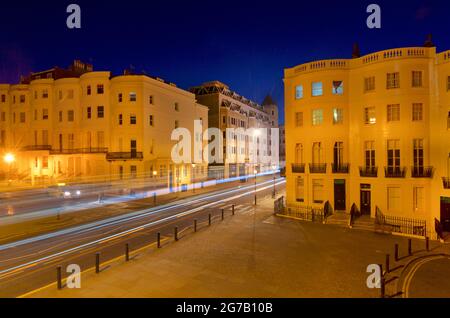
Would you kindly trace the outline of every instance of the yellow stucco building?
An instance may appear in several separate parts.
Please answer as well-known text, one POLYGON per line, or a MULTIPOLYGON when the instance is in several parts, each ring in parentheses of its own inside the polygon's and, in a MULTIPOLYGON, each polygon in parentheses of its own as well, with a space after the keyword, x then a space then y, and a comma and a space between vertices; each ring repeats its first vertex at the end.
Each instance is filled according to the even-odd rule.
POLYGON ((322 60, 285 69, 285 93, 287 177, 287 205, 291 207, 310 206, 322 206, 328 200, 336 211, 348 212, 353 204, 357 205, 362 213, 375 217, 376 209, 384 215, 426 221, 428 235, 434 234, 436 218, 446 231, 450 230, 450 50, 438 54, 433 44, 422 47, 392 49, 363 56, 354 55, 352 59, 322 60))
POLYGON ((208 129, 208 108, 197 103, 195 95, 161 79, 127 72, 120 76, 112 76, 110 72, 94 72, 91 65, 76 61, 67 69, 54 68, 47 71, 32 74, 18 85, 0 84, 0 146, 2 153, 13 153, 16 161, 8 164, 2 160, 0 169, 4 177, 33 182, 53 182, 103 180, 143 177, 153 177, 166 178, 171 186, 176 186, 190 183, 192 176, 199 180, 207 175, 207 164, 197 164, 194 168, 190 164, 174 165, 171 159, 171 150, 176 141, 171 141, 172 130, 180 126, 194 132, 194 120, 202 120, 203 129, 208 129))

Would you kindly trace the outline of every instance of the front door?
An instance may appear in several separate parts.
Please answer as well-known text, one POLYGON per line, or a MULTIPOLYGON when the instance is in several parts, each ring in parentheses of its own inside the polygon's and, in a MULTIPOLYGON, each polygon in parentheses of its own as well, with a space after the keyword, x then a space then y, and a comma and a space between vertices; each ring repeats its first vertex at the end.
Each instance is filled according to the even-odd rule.
POLYGON ((361 214, 366 215, 371 215, 371 191, 369 190, 361 190, 360 197, 361 214))
POLYGON ((444 231, 446 232, 450 232, 450 198, 446 197, 441 197, 441 217, 440 221, 444 231))
POLYGON ((334 185, 334 197, 335 205, 334 209, 337 211, 345 211, 346 209, 346 184, 345 180, 335 180, 334 185))

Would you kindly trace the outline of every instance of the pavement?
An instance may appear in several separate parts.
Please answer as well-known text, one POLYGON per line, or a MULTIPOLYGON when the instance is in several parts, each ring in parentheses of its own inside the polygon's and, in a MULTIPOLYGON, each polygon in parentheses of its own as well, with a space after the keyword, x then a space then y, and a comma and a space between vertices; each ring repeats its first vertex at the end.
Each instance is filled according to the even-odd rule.
POLYGON ((237 207, 236 216, 227 215, 224 221, 215 222, 210 228, 203 224, 196 234, 192 229, 185 231, 178 243, 169 238, 162 249, 157 249, 154 244, 132 253, 133 259, 126 263, 122 257, 111 262, 99 275, 90 270, 83 272, 82 276, 81 289, 67 289, 57 290, 56 283, 24 296, 42 298, 71 298, 136 297, 140 298, 153 297, 173 298, 228 297, 273 297, 302 298, 319 297, 354 298, 358 297, 371 298, 379 297, 380 291, 366 287, 367 275, 366 270, 368 265, 383 263, 387 252, 391 250, 395 243, 406 244, 406 238, 364 231, 352 230, 337 226, 297 221, 273 216, 273 199, 265 199, 256 207, 249 205, 237 207))

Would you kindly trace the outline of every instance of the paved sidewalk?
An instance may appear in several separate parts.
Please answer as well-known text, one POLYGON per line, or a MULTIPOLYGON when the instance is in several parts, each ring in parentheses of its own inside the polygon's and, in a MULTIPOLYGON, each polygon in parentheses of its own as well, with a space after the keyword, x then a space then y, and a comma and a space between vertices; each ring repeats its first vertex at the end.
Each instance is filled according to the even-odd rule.
POLYGON ((31 297, 207 297, 379 297, 379 291, 368 289, 366 285, 367 276, 366 269, 368 265, 381 263, 387 250, 402 238, 362 231, 352 231, 341 227, 303 222, 273 217, 273 200, 264 200, 255 211, 252 206, 244 207, 245 212, 238 212, 235 217, 227 216, 225 221, 215 224, 210 228, 204 228, 196 234, 188 233, 177 243, 169 243, 159 251, 152 247, 140 252, 129 264, 120 259, 99 275, 92 272, 82 273, 82 288, 78 290, 63 289, 59 292, 54 285, 28 296, 31 297))

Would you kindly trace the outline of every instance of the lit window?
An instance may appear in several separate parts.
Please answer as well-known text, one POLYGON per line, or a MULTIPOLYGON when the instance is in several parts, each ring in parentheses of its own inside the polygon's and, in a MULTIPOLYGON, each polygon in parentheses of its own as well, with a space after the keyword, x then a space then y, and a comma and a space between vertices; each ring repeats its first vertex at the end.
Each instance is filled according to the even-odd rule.
POLYGON ((303 112, 297 112, 295 115, 295 126, 298 127, 302 127, 303 125, 303 112))
POLYGON ((423 85, 422 75, 423 75, 422 71, 413 71, 412 74, 412 87, 416 88, 418 87, 422 87, 423 85))
POLYGON ((303 97, 303 85, 299 85, 297 86, 296 87, 296 94, 295 96, 297 97, 295 97, 298 101, 298 99, 302 99, 303 97))
POLYGON ((135 92, 130 92, 129 94, 129 98, 130 102, 136 102, 137 98, 137 96, 135 92))
POLYGON ((320 204, 324 202, 324 183, 322 179, 314 179, 313 181, 312 179, 313 197, 313 201, 314 203, 318 203, 320 204))
POLYGON ((399 88, 400 86, 400 74, 397 72, 393 73, 388 73, 387 76, 387 89, 392 89, 399 88))
POLYGON ((375 89, 375 77, 372 76, 364 79, 364 92, 368 92, 376 90, 375 89))
POLYGON ((314 97, 318 96, 322 96, 323 94, 323 86, 322 82, 315 82, 313 83, 312 84, 312 96, 314 97))
POLYGON ((323 110, 321 109, 317 109, 312 111, 312 125, 315 126, 321 125, 323 122, 323 110))
POLYGON ((412 120, 415 121, 422 121, 423 119, 423 104, 421 103, 414 103, 412 109, 412 120))
POLYGON ((136 125, 137 120, 136 119, 136 115, 132 114, 131 116, 130 114, 130 124, 132 125, 136 125))
POLYGON ((343 109, 339 109, 335 108, 337 109, 333 109, 333 124, 337 125, 338 124, 343 124, 343 109))
POLYGON ((398 104, 394 104, 392 105, 388 105, 387 108, 387 121, 390 122, 395 121, 399 121, 400 119, 400 105, 398 104))
POLYGON ((344 92, 343 81, 333 81, 333 95, 343 95, 344 92))
POLYGON ((364 120, 365 124, 370 124, 368 125, 376 124, 376 120, 375 107, 366 107, 364 110, 364 120))
POLYGON ((42 168, 44 169, 48 169, 48 156, 43 156, 42 159, 42 168))

